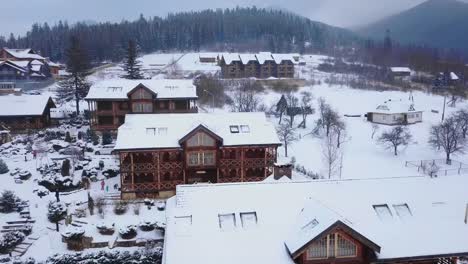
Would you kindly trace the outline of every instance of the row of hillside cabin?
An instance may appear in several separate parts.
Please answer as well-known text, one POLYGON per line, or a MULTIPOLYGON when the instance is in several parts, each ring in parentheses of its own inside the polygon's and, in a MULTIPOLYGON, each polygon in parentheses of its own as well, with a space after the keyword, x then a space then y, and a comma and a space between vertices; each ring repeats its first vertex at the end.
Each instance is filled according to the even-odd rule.
POLYGON ((219 58, 219 64, 221 68, 221 73, 222 77, 227 79, 255 77, 264 79, 272 77, 279 78, 294 78, 295 74, 295 66, 299 61, 299 55, 289 54, 274 54, 267 52, 262 52, 257 54, 239 54, 235 53, 225 54, 221 54, 219 58))
POLYGON ((367 120, 374 123, 388 125, 402 125, 413 124, 417 123, 422 122, 423 112, 416 110, 413 100, 393 100, 389 99, 382 104, 377 106, 375 110, 367 113, 367 120))
POLYGON ((125 122, 125 115, 130 114, 173 113, 198 113, 196 88, 191 80, 123 80, 119 79, 117 80, 109 80, 98 83, 92 86, 85 100, 88 102, 91 115, 91 124, 92 128, 99 131, 106 130, 115 130, 125 122))
POLYGON ((48 78, 57 76, 59 73, 60 65, 51 61, 47 58, 41 56, 31 49, 16 49, 2 48, 0 51, 0 80, 5 81, 28 80, 43 80, 48 78))
POLYGON ((23 132, 30 130, 42 129, 48 127, 51 123, 50 109, 56 107, 51 97, 42 95, 28 95, 24 94, 19 96, 15 95, 6 95, 0 96, 0 126, 12 132, 23 132))
POLYGON ((261 181, 273 174, 273 168, 277 155, 277 149, 281 144, 278 138, 273 124, 268 121, 264 113, 225 113, 219 114, 196 113, 192 114, 128 114, 124 124, 118 130, 118 134, 114 152, 120 156, 121 184, 122 197, 126 199, 149 197, 168 197, 174 195, 177 185, 183 184, 204 183, 242 182, 261 181))
POLYGON ((178 264, 194 263, 215 264, 221 263, 232 264, 236 263, 251 264, 266 263, 275 264, 463 264, 463 257, 468 257, 468 195, 466 191, 468 177, 456 177, 432 180, 426 177, 410 177, 406 178, 350 180, 321 180, 301 182, 293 181, 245 183, 235 184, 206 184, 177 186, 176 196, 168 200, 163 263, 178 264), (451 190, 446 193, 439 190, 451 190))

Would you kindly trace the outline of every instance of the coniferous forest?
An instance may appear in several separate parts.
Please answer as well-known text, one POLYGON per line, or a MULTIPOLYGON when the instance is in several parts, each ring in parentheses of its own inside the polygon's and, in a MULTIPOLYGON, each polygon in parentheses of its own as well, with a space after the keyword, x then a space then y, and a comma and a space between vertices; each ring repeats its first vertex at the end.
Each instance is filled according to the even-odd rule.
POLYGON ((116 60, 121 60, 129 40, 135 40, 143 53, 174 50, 183 51, 197 51, 204 48, 223 51, 238 50, 259 50, 264 49, 274 52, 301 52, 307 47, 316 51, 321 51, 333 46, 349 44, 356 39, 352 33, 346 30, 329 26, 288 12, 253 7, 251 8, 222 9, 170 14, 165 18, 158 17, 146 18, 142 16, 136 21, 123 21, 119 23, 97 23, 93 24, 81 23, 70 25, 66 22, 60 21, 52 26, 45 24, 34 24, 29 32, 24 36, 16 36, 12 34, 6 38, 0 38, 0 46, 7 46, 11 48, 32 48, 53 60, 64 61, 66 49, 72 36, 79 38, 83 46, 88 52, 89 59, 93 61, 116 60))

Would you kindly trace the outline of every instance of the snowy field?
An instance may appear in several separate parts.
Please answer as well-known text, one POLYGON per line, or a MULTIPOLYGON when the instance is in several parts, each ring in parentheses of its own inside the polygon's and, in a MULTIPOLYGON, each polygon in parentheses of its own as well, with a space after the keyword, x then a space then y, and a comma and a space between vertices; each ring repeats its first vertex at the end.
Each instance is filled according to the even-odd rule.
MULTIPOLYGON (((389 99, 396 100, 407 100, 410 94, 396 91, 381 92, 353 89, 348 87, 330 86, 324 83, 328 75, 316 69, 317 65, 328 57, 317 55, 302 56, 307 66, 296 66, 299 77, 308 80, 322 81, 319 85, 301 87, 296 93, 299 98, 301 92, 308 91, 314 96, 313 108, 318 109, 317 98, 324 98, 341 116, 347 126, 347 137, 343 147, 343 158, 341 174, 337 174, 333 178, 350 179, 381 178, 415 176, 421 175, 415 167, 405 167, 405 161, 444 159, 444 153, 431 148, 427 142, 431 126, 440 123, 444 97, 418 92, 413 93, 416 109, 423 111, 423 123, 408 126, 413 136, 413 142, 408 147, 401 149, 398 156, 394 156, 393 152, 376 143, 376 139, 384 131, 392 127, 380 125, 375 137, 371 139, 372 125, 365 120, 364 114, 375 109, 378 105, 389 99), (347 117, 343 115, 361 115, 361 117, 347 117), (439 115, 430 111, 438 109, 439 115)), ((53 193, 41 198, 32 191, 39 188, 37 182, 42 176, 36 169, 41 161, 33 158, 31 153, 25 155, 24 146, 17 146, 20 150, 16 156, 0 152, 0 158, 4 159, 11 171, 17 167, 31 172, 32 177, 20 184, 9 174, 0 175, 2 182, 1 190, 13 190, 22 200, 29 200, 31 215, 35 220, 32 236, 38 238, 27 251, 25 257, 31 256, 42 260, 55 253, 69 252, 59 233, 54 232, 55 224, 49 222, 46 215, 48 201, 56 199, 53 193)), ((185 76, 196 72, 215 73, 220 69, 213 63, 199 63, 199 53, 175 54, 156 54, 144 55, 141 59, 145 75, 152 78, 164 78, 170 69, 173 62, 177 62, 177 68, 185 76)), ((322 139, 311 134, 313 128, 318 117, 317 113, 308 117, 307 128, 296 130, 300 138, 289 147, 289 158, 294 157, 297 163, 309 170, 323 175, 327 175, 322 153, 322 139)), ((117 229, 129 224, 138 225, 142 219, 164 220, 164 215, 157 212, 156 208, 149 210, 143 206, 139 215, 134 213, 131 206, 124 216, 116 216, 112 211, 112 206, 107 206, 105 219, 107 223, 112 222, 117 229)), ((120 183, 120 177, 106 179, 98 172, 98 181, 92 183, 89 192, 93 198, 116 195, 113 186, 120 183), (108 192, 101 190, 101 180, 111 188, 108 192)), ((61 195, 61 200, 68 204, 70 210, 87 208, 88 191, 81 190, 67 195, 61 195)), ((122 72, 118 65, 97 72, 88 79, 93 82, 121 76, 122 72)), ((96 226, 104 220, 97 215, 87 216, 82 221, 87 223, 85 229, 98 240, 103 239, 96 231, 96 226)), ((277 104, 282 94, 269 90, 258 95, 262 103, 269 107, 277 104)), ((58 110, 59 114, 67 113, 75 109, 74 101, 59 106, 58 110)), ((0 225, 20 217, 17 213, 0 215, 0 225)), ((468 107, 467 101, 457 103, 457 108, 447 107, 447 116, 459 109, 468 107)), ((111 156, 105 159, 106 166, 116 166, 117 160, 111 156)), ((452 159, 467 163, 468 155, 453 155, 452 159)), ((42 90, 43 94, 55 95, 55 85, 42 90)), ((214 111, 219 112, 228 111, 229 107, 221 109, 211 109, 207 106, 203 106, 206 112, 214 111)), ((94 167, 101 157, 88 154, 94 167)), ((47 158, 49 163, 52 158, 60 158, 60 154, 52 153, 47 158)), ((279 159, 284 160, 284 151, 279 148, 279 159)), ((278 124, 278 119, 271 115, 270 121, 278 124)), ((301 116, 296 116, 296 127, 301 120, 301 116)), ((70 128, 71 135, 76 135, 76 129, 70 128)), ((309 179, 298 175, 297 180, 309 179)), ((87 104, 82 102, 81 107, 87 109, 87 104)), ((60 228, 66 228, 63 223, 60 228)))

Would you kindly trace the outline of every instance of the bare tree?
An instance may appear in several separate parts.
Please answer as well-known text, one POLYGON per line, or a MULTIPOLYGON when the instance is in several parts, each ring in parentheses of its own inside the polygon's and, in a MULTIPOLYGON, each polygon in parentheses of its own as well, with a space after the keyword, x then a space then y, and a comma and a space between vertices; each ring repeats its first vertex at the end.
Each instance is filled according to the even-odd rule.
POLYGON ((398 155, 398 147, 402 146, 406 146, 410 144, 412 139, 412 135, 410 133, 408 128, 403 126, 396 126, 389 131, 385 132, 384 131, 378 139, 379 143, 380 143, 385 146, 389 149, 393 149, 395 157, 396 156, 398 155))
POLYGON ((256 94, 256 85, 251 82, 247 82, 243 84, 234 92, 232 100, 231 109, 234 112, 256 112, 260 103, 260 100, 256 94))
POLYGON ((301 91, 301 100, 300 105, 301 109, 302 119, 303 120, 299 126, 299 127, 306 128, 307 115, 314 114, 315 111, 314 110, 312 107, 312 101, 313 97, 311 93, 307 91, 303 91, 302 93, 301 91))
POLYGON ((457 111, 454 116, 460 127, 462 134, 463 138, 467 138, 466 137, 468 130, 468 110, 464 109, 460 109, 462 110, 457 111))
POLYGON ((287 105, 288 105, 286 113, 289 117, 290 125, 292 127, 294 122, 295 116, 300 114, 301 110, 299 106, 299 100, 296 96, 291 93, 290 93, 286 95, 287 105))
POLYGON ((344 122, 342 120, 338 119, 332 128, 333 132, 333 133, 336 137, 337 148, 338 147, 339 149, 344 141, 345 141, 346 137, 346 126, 344 122))
POLYGON ((341 164, 342 152, 338 145, 337 140, 337 136, 333 130, 332 132, 327 135, 323 138, 322 145, 322 158, 326 165, 326 167, 328 178, 331 178, 339 172, 341 164))
POLYGON ((167 68, 168 76, 174 78, 179 76, 181 71, 181 69, 179 65, 177 60, 174 58, 172 58, 169 62, 167 66, 167 68))
POLYGON ((380 127, 378 127, 380 126, 374 123, 373 125, 372 123, 372 130, 371 139, 373 139, 375 135, 378 131, 380 127))
POLYGON ((296 129, 290 126, 288 122, 284 122, 278 126, 277 129, 277 133, 282 143, 283 141, 285 152, 285 157, 288 157, 288 145, 298 140, 297 136, 295 131, 296 129))
POLYGON ((458 153, 464 153, 465 143, 466 145, 466 140, 463 136, 463 132, 460 124, 455 117, 448 117, 442 124, 438 125, 432 127, 430 131, 429 143, 433 148, 438 149, 443 148, 445 152, 446 156, 446 163, 451 165, 451 154, 458 153))
POLYGON ((325 135, 328 136, 333 128, 335 126, 339 125, 339 122, 341 122, 340 118, 337 112, 331 108, 331 106, 325 103, 320 106, 320 117, 317 121, 315 131, 316 133, 320 133, 321 131, 325 131, 325 135))

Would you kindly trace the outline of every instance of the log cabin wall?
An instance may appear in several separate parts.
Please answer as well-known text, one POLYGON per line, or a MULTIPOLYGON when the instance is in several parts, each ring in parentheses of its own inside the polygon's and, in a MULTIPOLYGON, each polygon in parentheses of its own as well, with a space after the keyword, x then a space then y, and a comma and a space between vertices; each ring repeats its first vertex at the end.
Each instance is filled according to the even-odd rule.
POLYGON ((150 150, 143 150, 123 151, 119 153, 121 174, 122 197, 160 197, 160 192, 170 192, 174 193, 177 185, 184 184, 190 184, 200 182, 222 183, 233 182, 245 182, 262 181, 273 173, 273 166, 276 161, 277 146, 250 146, 226 147, 216 144, 215 146, 191 147, 184 146, 180 149, 150 150), (209 152, 215 153, 215 163, 206 165, 191 165, 190 160, 194 153, 207 153, 209 152))

